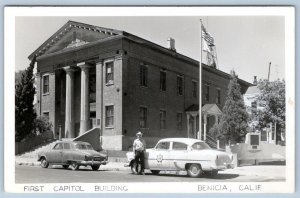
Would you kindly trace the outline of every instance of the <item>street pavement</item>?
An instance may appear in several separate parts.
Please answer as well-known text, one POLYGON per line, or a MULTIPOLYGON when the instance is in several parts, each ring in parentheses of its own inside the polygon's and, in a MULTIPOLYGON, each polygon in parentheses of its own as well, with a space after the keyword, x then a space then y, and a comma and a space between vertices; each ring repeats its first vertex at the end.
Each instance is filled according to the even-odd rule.
POLYGON ((146 175, 136 175, 132 174, 130 168, 124 167, 124 163, 111 162, 109 164, 101 166, 98 171, 92 171, 90 167, 80 167, 80 169, 76 171, 69 169, 65 170, 60 166, 50 166, 47 169, 36 166, 37 164, 21 164, 16 163, 15 170, 15 181, 20 184, 25 183, 99 183, 109 183, 132 182, 254 182, 285 181, 286 166, 282 165, 267 165, 245 166, 235 168, 224 171, 220 171, 218 175, 212 178, 205 175, 199 178, 191 178, 187 176, 185 171, 175 172, 177 171, 163 171, 158 175, 152 175, 150 171, 146 171, 146 175))

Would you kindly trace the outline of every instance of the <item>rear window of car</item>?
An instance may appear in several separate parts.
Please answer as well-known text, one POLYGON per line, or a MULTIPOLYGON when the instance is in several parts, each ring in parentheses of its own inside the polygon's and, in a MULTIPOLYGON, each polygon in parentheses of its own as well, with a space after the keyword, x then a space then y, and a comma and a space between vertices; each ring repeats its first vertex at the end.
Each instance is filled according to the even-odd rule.
POLYGON ((179 142, 173 142, 172 150, 187 150, 187 144, 186 144, 179 142))
POLYGON ((88 144, 75 144, 75 148, 81 150, 93 150, 92 146, 88 144))
POLYGON ((192 149, 197 150, 211 149, 209 145, 204 142, 196 142, 198 143, 194 143, 192 146, 192 149))
POLYGON ((170 146, 170 142, 160 142, 156 147, 156 149, 161 150, 168 150, 170 146))

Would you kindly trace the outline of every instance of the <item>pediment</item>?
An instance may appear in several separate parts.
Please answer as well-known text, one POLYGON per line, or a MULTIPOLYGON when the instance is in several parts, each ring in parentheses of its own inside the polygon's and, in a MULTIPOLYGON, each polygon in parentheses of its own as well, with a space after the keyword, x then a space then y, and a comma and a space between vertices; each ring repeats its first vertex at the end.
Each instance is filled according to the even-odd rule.
POLYGON ((122 33, 121 31, 94 26, 76 22, 70 21, 67 23, 55 33, 47 40, 36 50, 27 58, 31 59, 34 55, 39 56, 65 50, 69 48, 74 48, 96 41, 110 37, 118 35, 122 33))

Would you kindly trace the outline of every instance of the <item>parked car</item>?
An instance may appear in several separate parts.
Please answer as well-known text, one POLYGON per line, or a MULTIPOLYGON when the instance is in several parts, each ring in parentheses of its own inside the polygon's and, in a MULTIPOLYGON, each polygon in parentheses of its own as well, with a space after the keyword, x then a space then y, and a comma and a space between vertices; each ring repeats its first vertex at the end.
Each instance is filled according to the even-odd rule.
MULTIPOLYGON (((145 169, 149 169, 153 174, 159 174, 160 171, 187 171, 187 174, 192 177, 198 177, 205 173, 214 176, 218 174, 218 171, 227 169, 234 168, 233 159, 233 155, 220 151, 211 149, 209 145, 202 141, 196 139, 186 138, 167 138, 159 141, 154 148, 146 149, 145 156, 145 169)), ((126 153, 128 163, 124 165, 131 167, 132 172, 136 174, 136 168, 137 164, 134 159, 134 155, 133 152, 126 153)))
POLYGON ((76 141, 60 141, 55 144, 52 149, 38 154, 38 159, 41 163, 41 167, 46 168, 50 165, 62 165, 66 169, 70 167, 73 170, 78 170, 80 166, 90 166, 94 170, 98 170, 101 165, 106 165, 108 162, 108 157, 106 151, 96 152, 90 144, 86 142, 76 141))

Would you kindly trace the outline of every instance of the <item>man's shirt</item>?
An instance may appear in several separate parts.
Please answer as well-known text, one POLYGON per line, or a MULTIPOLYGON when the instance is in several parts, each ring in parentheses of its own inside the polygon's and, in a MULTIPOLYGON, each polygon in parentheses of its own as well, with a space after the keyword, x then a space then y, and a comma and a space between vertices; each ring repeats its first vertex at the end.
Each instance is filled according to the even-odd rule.
POLYGON ((139 138, 135 139, 134 143, 133 144, 133 149, 137 151, 141 151, 145 150, 146 145, 144 140, 142 139, 137 139, 139 138))

